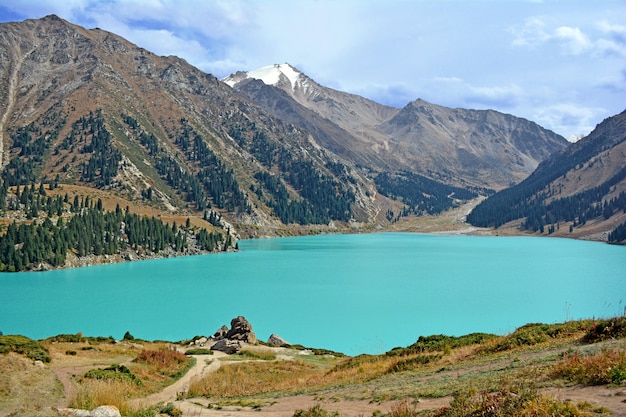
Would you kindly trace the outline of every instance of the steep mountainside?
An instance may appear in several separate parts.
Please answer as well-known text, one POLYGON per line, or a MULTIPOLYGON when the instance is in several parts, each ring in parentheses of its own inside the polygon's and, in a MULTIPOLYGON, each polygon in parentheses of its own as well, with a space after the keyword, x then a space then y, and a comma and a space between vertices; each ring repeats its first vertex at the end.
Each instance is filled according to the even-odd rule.
POLYGON ((279 64, 248 72, 238 72, 223 80, 279 118, 308 129, 322 142, 341 155, 350 158, 360 165, 372 171, 393 174, 403 171, 417 173, 446 184, 500 189, 520 181, 532 172, 542 160, 555 151, 564 148, 569 144, 564 138, 529 121, 493 111, 454 109, 434 105, 421 100, 410 103, 401 110, 382 106, 360 97, 340 92, 320 85, 288 64, 279 64))
POLYGON ((97 29, 88 30, 71 24, 55 16, 48 16, 42 19, 0 25, 0 119, 3 179, 9 186, 36 182, 73 183, 111 191, 132 200, 137 199, 176 213, 211 213, 241 227, 275 227, 285 224, 327 224, 333 221, 373 221, 381 210, 375 199, 374 184, 322 146, 306 131, 275 118, 215 78, 175 57, 159 57, 111 33, 97 29))
POLYGON ((597 238, 605 238, 618 242, 626 239, 626 175, 626 110, 620 114, 603 121, 587 136, 566 149, 556 153, 540 164, 533 174, 516 186, 497 193, 480 204, 467 219, 474 225, 498 227, 515 220, 522 229, 551 234, 576 237, 593 235, 597 238), (622 223, 622 228, 615 229, 622 223))

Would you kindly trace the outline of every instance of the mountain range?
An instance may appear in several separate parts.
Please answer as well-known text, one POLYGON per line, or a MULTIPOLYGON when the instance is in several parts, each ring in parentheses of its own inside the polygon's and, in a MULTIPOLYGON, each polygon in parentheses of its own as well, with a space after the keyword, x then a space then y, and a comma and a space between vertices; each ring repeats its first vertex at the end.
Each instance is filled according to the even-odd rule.
MULTIPOLYGON (((3 183, 10 187, 38 183, 75 184, 132 201, 139 201, 164 213, 220 218, 219 227, 233 228, 244 237, 298 233, 317 225, 332 229, 341 224, 356 227, 384 227, 404 216, 440 213, 465 201, 499 192, 542 173, 578 169, 577 182, 560 182, 560 191, 575 195, 594 183, 586 175, 611 176, 608 170, 598 174, 599 158, 604 165, 624 166, 624 154, 618 152, 624 130, 593 134, 572 145, 559 135, 524 119, 491 110, 451 109, 418 99, 399 109, 385 106, 364 98, 322 86, 289 64, 273 65, 249 72, 237 72, 221 81, 174 56, 160 57, 108 31, 81 28, 54 16, 0 24, 0 141, 3 183), (600 145, 575 153, 597 136, 610 137, 619 145, 600 145)), ((515 219, 483 223, 499 227, 515 219)), ((608 216, 613 228, 618 214, 608 216)))

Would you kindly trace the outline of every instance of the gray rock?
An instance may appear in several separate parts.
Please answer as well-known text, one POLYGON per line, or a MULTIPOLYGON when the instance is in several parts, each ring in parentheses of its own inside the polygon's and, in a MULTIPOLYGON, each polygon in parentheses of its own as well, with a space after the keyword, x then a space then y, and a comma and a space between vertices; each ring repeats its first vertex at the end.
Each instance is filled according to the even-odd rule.
POLYGON ((100 406, 95 409, 91 411, 91 417, 121 417, 121 414, 118 408, 114 406, 100 406))
POLYGON ((276 334, 272 334, 268 339, 267 343, 274 346, 281 346, 289 343, 286 341, 280 336, 276 334))
POLYGON ((226 339, 235 340, 240 340, 252 344, 256 344, 257 342, 256 336, 252 329, 252 326, 244 316, 239 316, 231 320, 231 328, 225 336, 226 339))
POLYGON ((220 340, 224 338, 228 332, 229 330, 227 326, 225 325, 224 324, 221 328, 216 331, 212 337, 213 340, 220 340))
POLYGON ((194 345, 204 346, 205 344, 208 340, 206 337, 202 337, 198 339, 194 342, 196 344, 194 345))
POLYGON ((227 354, 234 354, 240 351, 242 347, 241 341, 225 339, 221 339, 214 344, 211 348, 211 350, 221 351, 227 354))

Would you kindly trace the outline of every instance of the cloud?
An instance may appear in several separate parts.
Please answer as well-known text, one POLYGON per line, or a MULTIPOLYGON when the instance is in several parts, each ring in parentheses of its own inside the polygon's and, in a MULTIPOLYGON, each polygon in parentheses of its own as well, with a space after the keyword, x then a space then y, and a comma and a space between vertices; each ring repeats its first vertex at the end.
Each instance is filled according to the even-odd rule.
POLYGON ((556 29, 554 33, 554 38, 560 41, 564 50, 573 55, 579 55, 592 49, 593 45, 587 36, 577 27, 571 27, 563 26, 556 29))
POLYGON ((597 55, 617 55, 626 56, 626 26, 611 23, 605 20, 599 22, 595 25, 600 32, 593 39, 578 26, 559 26, 555 28, 548 28, 545 17, 535 16, 525 20, 523 26, 512 26, 507 30, 514 36, 510 44, 515 47, 527 47, 534 49, 552 43, 558 46, 562 55, 571 55, 575 56, 590 53, 597 55))
POLYGON ((589 134, 595 127, 595 126, 607 113, 606 109, 599 107, 583 107, 569 103, 558 103, 551 105, 537 108, 533 111, 531 119, 541 125, 550 127, 553 131, 558 132, 568 138, 589 134))
POLYGON ((484 109, 489 108, 497 108, 508 112, 521 102, 525 95, 524 90, 518 85, 514 83, 507 85, 478 86, 470 83, 458 77, 435 77, 430 84, 430 90, 441 97, 442 93, 446 96, 445 101, 451 103, 459 103, 455 106, 462 106, 472 108, 484 109))

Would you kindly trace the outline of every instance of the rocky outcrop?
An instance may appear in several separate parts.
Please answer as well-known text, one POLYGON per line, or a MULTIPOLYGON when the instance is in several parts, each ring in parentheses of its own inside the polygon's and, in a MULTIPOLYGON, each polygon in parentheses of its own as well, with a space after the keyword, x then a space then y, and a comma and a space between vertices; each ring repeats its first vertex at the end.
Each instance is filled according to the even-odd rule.
POLYGON ((282 346, 288 344, 288 342, 286 341, 280 336, 276 334, 272 334, 268 339, 267 343, 270 345, 275 346, 282 346))
POLYGON ((228 354, 234 354, 240 351, 242 347, 242 343, 240 341, 234 340, 225 339, 221 339, 214 344, 211 348, 211 350, 219 351, 228 354))
POLYGON ((222 327, 215 332, 212 338, 215 340, 219 340, 225 337, 229 330, 227 326, 225 325, 222 326, 222 327))
POLYGON ((231 329, 225 334, 224 338, 232 340, 237 340, 246 342, 252 344, 256 344, 257 342, 256 336, 252 329, 252 326, 244 316, 239 316, 231 320, 231 329))
POLYGON ((74 417, 121 417, 121 414, 118 408, 114 406, 100 406, 90 411, 86 410, 74 409, 69 408, 57 410, 59 415, 63 416, 74 417))
POLYGON ((229 330, 225 325, 218 329, 210 339, 216 343, 210 349, 225 352, 223 353, 232 354, 237 352, 242 348, 243 343, 256 344, 257 340, 256 336, 252 329, 252 326, 244 316, 239 316, 231 320, 231 327, 229 330))

